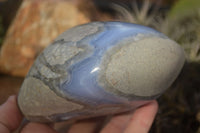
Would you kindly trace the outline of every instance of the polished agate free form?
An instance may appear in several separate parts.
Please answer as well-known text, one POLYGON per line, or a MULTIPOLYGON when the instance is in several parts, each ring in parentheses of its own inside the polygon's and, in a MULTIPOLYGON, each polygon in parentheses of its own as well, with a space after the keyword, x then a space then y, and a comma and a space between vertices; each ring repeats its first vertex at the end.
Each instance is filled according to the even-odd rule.
POLYGON ((175 41, 171 40, 163 34, 151 28, 134 24, 122 22, 94 22, 71 28, 56 38, 53 43, 48 46, 38 57, 26 77, 21 87, 18 97, 18 103, 21 110, 27 119, 31 121, 44 122, 54 122, 66 120, 73 120, 105 115, 113 114, 133 109, 145 104, 161 95, 175 80, 183 67, 185 59, 183 50, 175 41))

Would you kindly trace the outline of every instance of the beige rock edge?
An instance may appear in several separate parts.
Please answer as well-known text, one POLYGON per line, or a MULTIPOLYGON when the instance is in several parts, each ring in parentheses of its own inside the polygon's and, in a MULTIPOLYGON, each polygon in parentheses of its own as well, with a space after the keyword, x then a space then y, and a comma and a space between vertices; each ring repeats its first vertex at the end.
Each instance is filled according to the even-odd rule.
POLYGON ((129 44, 123 44, 127 46, 125 46, 116 51, 115 49, 108 52, 109 55, 105 55, 104 60, 109 59, 110 53, 114 53, 111 56, 105 69, 106 69, 104 74, 100 76, 100 84, 110 92, 117 94, 123 94, 140 96, 149 97, 161 94, 164 91, 168 88, 177 77, 180 72, 185 60, 184 52, 180 46, 175 42, 171 40, 158 37, 145 37, 138 41, 133 42, 129 44))
POLYGON ((18 98, 18 101, 21 111, 25 114, 26 118, 29 118, 29 116, 42 116, 47 119, 48 119, 48 116, 50 116, 54 114, 60 114, 77 110, 81 109, 84 106, 68 101, 61 97, 56 94, 47 86, 40 80, 32 77, 29 77, 25 79, 20 91, 18 98))

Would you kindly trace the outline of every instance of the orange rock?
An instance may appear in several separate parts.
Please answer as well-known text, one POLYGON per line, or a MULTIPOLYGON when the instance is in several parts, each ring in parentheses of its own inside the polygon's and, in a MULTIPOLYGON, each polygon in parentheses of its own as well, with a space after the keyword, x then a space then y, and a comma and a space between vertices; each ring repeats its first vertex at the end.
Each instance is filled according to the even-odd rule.
POLYGON ((90 16, 88 16, 78 9, 80 2, 69 0, 61 0, 57 1, 53 0, 46 0, 42 1, 36 0, 24 0, 18 12, 7 33, 1 50, 0 57, 0 72, 3 73, 10 74, 16 76, 25 76, 27 73, 37 55, 49 44, 51 43, 54 38, 67 29, 72 27, 76 25, 82 24, 90 21, 90 16))

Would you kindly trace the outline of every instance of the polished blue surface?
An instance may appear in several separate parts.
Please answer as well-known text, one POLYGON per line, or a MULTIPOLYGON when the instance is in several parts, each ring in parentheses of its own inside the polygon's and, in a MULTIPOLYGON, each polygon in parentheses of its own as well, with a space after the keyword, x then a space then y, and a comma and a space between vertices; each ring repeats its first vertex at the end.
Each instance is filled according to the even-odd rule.
POLYGON ((132 40, 133 41, 135 41, 135 37, 139 34, 150 36, 152 35, 154 36, 158 36, 165 37, 160 33, 150 28, 143 26, 134 24, 118 22, 106 22, 108 23, 104 23, 104 29, 100 32, 94 35, 85 38, 80 41, 80 45, 82 44, 86 44, 90 45, 95 48, 92 54, 92 55, 71 66, 68 71, 70 72, 70 80, 62 85, 61 89, 66 96, 71 98, 80 100, 82 102, 87 103, 91 105, 95 105, 115 103, 121 103, 128 102, 127 99, 122 97, 116 96, 107 92, 100 86, 99 85, 97 81, 97 77, 99 73, 100 68, 100 64, 102 60, 102 57, 105 53, 108 50, 112 47, 119 44, 121 42, 128 38, 132 40))

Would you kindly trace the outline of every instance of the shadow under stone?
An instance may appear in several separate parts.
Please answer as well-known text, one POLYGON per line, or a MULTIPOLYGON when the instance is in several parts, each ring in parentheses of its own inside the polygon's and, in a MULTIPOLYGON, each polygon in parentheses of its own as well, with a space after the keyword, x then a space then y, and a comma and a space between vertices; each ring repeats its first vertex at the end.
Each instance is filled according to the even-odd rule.
POLYGON ((177 79, 171 87, 158 99, 159 105, 159 110, 154 123, 151 129, 150 133, 199 133, 200 131, 200 77, 200 63, 186 63, 181 73, 177 79))

